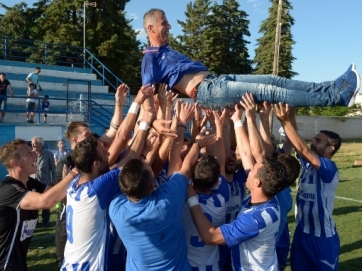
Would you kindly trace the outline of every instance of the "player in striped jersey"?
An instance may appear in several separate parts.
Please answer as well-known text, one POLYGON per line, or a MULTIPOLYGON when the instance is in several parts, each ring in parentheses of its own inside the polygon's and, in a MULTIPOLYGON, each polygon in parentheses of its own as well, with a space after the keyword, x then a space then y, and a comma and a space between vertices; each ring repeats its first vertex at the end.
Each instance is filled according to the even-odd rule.
POLYGON ((292 270, 338 270, 339 262, 340 241, 332 215, 335 197, 336 189, 339 182, 339 173, 336 165, 331 159, 341 146, 341 139, 339 135, 331 131, 322 130, 316 134, 311 143, 309 148, 292 125, 292 118, 289 114, 290 109, 289 105, 276 104, 273 109, 300 158, 302 165, 302 169, 296 201, 296 221, 297 225, 293 239, 291 251, 291 264, 292 270))
MULTIPOLYGON (((205 154, 197 163, 194 171, 193 186, 197 192, 197 198, 204 213, 214 226, 220 226, 225 223, 226 205, 229 198, 229 193, 226 179, 220 174, 220 165, 216 158, 210 155, 205 154)), ((185 230, 187 249, 187 254, 190 264, 195 271, 214 271, 219 270, 219 250, 218 246, 212 245, 205 245, 200 236, 192 220, 189 206, 185 204, 183 215, 183 223, 185 230)))

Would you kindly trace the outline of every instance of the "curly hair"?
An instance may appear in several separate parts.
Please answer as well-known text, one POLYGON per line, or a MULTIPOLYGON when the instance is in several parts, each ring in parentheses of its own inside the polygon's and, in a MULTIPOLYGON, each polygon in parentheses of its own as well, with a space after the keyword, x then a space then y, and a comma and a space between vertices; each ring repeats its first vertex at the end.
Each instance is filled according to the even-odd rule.
POLYGON ((264 194, 268 197, 272 197, 287 186, 287 175, 285 166, 283 164, 272 158, 264 158, 262 162, 263 166, 259 168, 255 176, 257 178, 261 181, 262 185, 262 190, 264 194))
POLYGON ((213 156, 208 154, 204 154, 200 159, 195 166, 194 170, 194 174, 193 185, 194 189, 198 191, 203 193, 207 193, 214 187, 217 182, 220 175, 220 165, 217 159, 213 156))
POLYGON ((11 167, 10 161, 13 159, 20 159, 19 147, 24 144, 28 145, 27 144, 27 142, 25 140, 21 139, 16 139, 4 144, 0 149, 0 160, 3 166, 7 169, 13 168, 11 167))
POLYGON ((290 185, 294 184, 300 173, 301 166, 299 161, 293 156, 289 154, 279 152, 275 154, 275 158, 281 163, 285 166, 286 170, 287 178, 287 186, 292 186, 290 185))
POLYGON ((71 154, 73 160, 78 170, 83 173, 90 173, 92 172, 92 168, 93 162, 98 161, 103 161, 102 157, 97 150, 98 141, 96 137, 93 135, 88 135, 85 139, 77 144, 71 154))
POLYGON ((147 196, 154 181, 153 175, 150 170, 145 169, 144 164, 141 160, 137 159, 132 159, 126 163, 122 169, 118 179, 120 188, 121 190, 127 197, 139 200, 147 196))

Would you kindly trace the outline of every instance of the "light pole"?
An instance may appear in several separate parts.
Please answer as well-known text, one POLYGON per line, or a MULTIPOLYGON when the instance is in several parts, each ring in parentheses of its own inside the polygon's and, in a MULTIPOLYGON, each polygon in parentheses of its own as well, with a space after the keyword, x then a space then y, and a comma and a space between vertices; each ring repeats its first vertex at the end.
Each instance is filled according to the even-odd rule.
POLYGON ((84 65, 85 67, 85 61, 86 55, 85 57, 86 49, 86 28, 85 24, 86 18, 86 6, 88 6, 96 8, 97 4, 96 2, 92 2, 84 1, 83 10, 83 49, 84 65))
MULTIPOLYGON (((281 21, 282 9, 283 0, 279 0, 278 4, 277 15, 276 29, 275 40, 274 56, 273 63, 273 75, 277 76, 278 75, 279 55, 280 42, 281 32, 281 25, 282 25, 281 21)), ((273 122, 273 113, 271 110, 269 117, 269 129, 272 134, 273 122)))

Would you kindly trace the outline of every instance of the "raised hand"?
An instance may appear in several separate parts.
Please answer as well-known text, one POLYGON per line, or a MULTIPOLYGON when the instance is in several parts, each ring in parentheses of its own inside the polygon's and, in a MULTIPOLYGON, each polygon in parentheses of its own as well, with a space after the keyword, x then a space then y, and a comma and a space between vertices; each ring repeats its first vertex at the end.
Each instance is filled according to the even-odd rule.
POLYGON ((180 120, 182 124, 187 125, 189 121, 191 121, 194 115, 194 105, 191 104, 187 102, 181 105, 180 120))
POLYGON ((281 103, 275 104, 273 106, 273 111, 276 116, 279 120, 280 121, 288 121, 289 119, 290 108, 289 104, 284 105, 280 102, 281 103))
POLYGON ((115 100, 117 101, 117 105, 122 106, 124 105, 127 99, 128 93, 130 89, 129 88, 126 84, 122 83, 124 84, 119 85, 115 94, 115 100))
POLYGON ((138 92, 134 100, 134 102, 139 103, 137 104, 141 105, 147 97, 151 97, 152 94, 153 96, 154 91, 154 87, 150 85, 144 85, 146 86, 142 86, 138 92))
POLYGON ((240 105, 236 104, 234 108, 235 108, 235 110, 231 117, 231 120, 234 122, 241 120, 243 112, 243 108, 240 105))
POLYGON ((256 110, 256 105, 252 94, 250 93, 246 93, 246 94, 242 96, 242 101, 241 99, 240 103, 243 107, 245 110, 246 117, 249 119, 253 119, 255 118, 256 110))

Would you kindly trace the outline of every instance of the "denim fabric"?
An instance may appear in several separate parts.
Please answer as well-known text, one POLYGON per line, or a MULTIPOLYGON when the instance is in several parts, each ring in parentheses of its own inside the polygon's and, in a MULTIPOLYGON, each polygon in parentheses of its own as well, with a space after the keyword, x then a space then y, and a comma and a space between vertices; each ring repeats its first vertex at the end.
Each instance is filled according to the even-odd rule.
POLYGON ((347 105, 355 90, 356 79, 348 81, 352 75, 348 71, 336 80, 319 83, 308 82, 293 80, 271 75, 236 75, 232 74, 226 75, 210 75, 198 86, 197 99, 202 106, 217 109, 227 106, 232 106, 239 102, 242 96, 247 92, 254 94, 255 103, 261 103, 266 100, 272 103, 282 102, 293 107, 308 106, 347 105))

